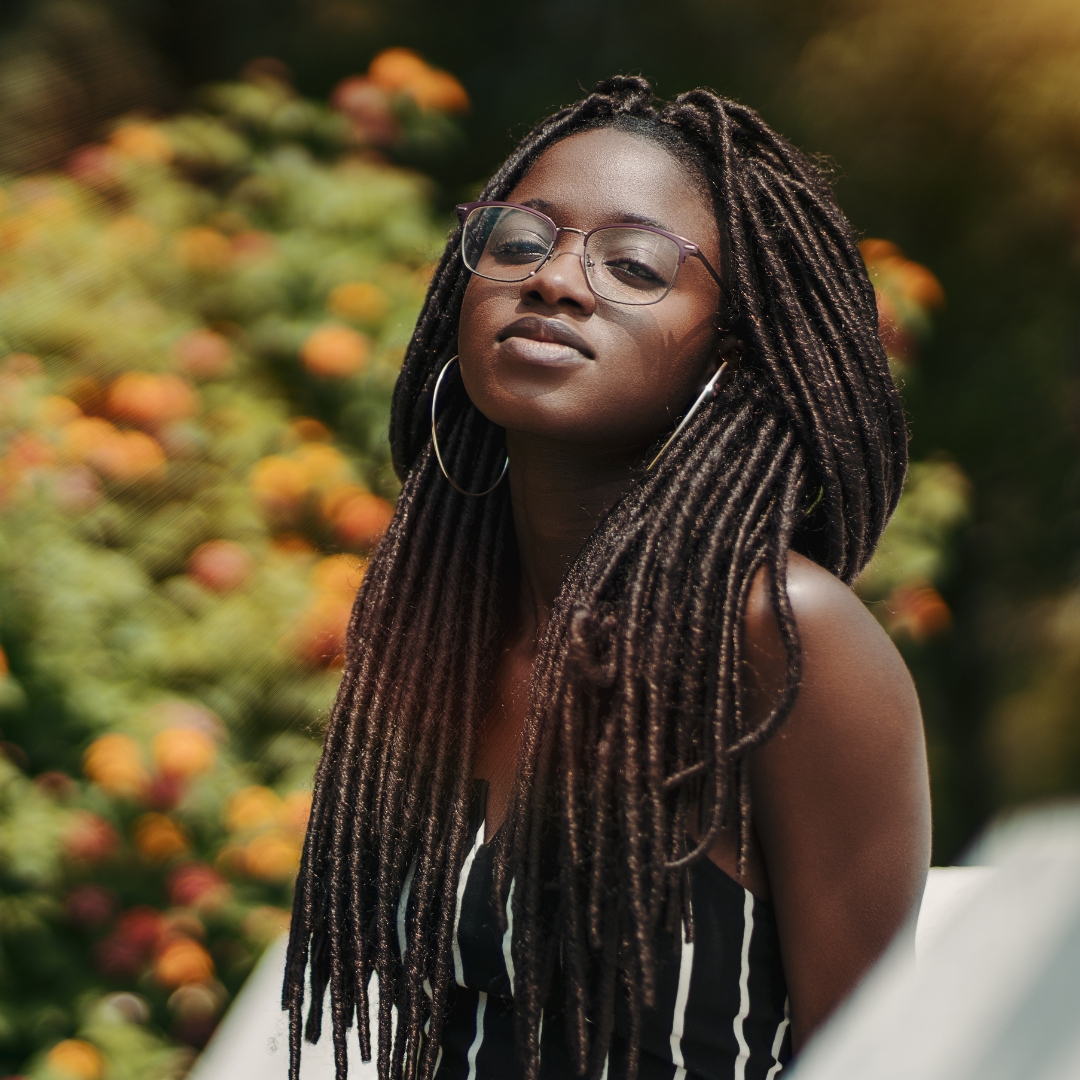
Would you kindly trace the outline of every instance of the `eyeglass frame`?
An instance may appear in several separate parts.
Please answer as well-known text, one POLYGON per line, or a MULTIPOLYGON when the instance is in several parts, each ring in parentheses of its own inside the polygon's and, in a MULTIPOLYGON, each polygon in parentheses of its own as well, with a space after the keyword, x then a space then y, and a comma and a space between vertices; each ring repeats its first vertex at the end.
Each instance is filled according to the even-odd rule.
POLYGON ((551 261, 557 247, 558 237, 561 232, 574 233, 583 236, 583 249, 578 257, 588 288, 597 298, 626 306, 650 306, 664 300, 675 285, 679 271, 688 256, 693 256, 700 260, 718 285, 726 306, 727 292, 723 279, 697 245, 688 239, 655 226, 632 222, 616 222, 602 225, 588 231, 570 227, 560 227, 550 217, 533 207, 497 200, 482 200, 454 206, 460 219, 462 231, 459 249, 463 264, 469 272, 487 280, 497 281, 507 284, 517 284, 534 276, 551 261), (641 303, 616 300, 603 296, 594 287, 585 264, 585 251, 589 238, 595 233, 614 228, 642 230, 660 235, 673 241, 679 249, 679 256, 673 276, 664 293, 656 299, 641 303), (549 224, 554 234, 551 246, 545 257, 530 272, 520 279, 491 278, 470 267, 465 256, 465 226, 470 215, 475 211, 486 207, 498 207, 521 210, 538 217, 549 224))

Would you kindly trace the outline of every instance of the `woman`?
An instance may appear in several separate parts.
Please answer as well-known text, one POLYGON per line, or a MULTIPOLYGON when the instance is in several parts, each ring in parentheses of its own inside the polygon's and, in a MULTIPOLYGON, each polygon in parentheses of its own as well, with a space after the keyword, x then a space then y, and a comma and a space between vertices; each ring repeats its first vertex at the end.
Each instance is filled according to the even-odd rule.
POLYGON ((665 106, 641 78, 616 78, 534 128, 462 217, 437 270, 396 388, 390 438, 403 489, 392 526, 373 557, 353 612, 345 671, 328 730, 296 897, 283 1002, 292 1015, 292 1077, 298 1076, 305 971, 311 969, 307 1038, 318 1038, 327 986, 339 1075, 344 1075, 346 1030, 357 1019, 363 1055, 370 1055, 367 983, 379 975, 377 1066, 384 1077, 773 1077, 881 952, 920 898, 928 862, 928 792, 921 722, 912 683, 894 648, 848 587, 867 563, 900 494, 906 463, 905 421, 877 334, 875 298, 849 228, 820 172, 749 110, 699 89, 665 106))

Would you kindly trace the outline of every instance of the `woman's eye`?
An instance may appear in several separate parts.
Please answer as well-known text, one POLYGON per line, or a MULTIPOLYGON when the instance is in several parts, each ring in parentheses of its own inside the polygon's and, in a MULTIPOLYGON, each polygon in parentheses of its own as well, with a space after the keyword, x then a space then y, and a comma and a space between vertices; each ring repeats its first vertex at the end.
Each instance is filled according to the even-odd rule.
POLYGON ((641 261, 624 257, 616 259, 609 259, 604 262, 605 268, 626 282, 652 286, 665 283, 662 275, 654 268, 641 261))
POLYGON ((549 246, 538 236, 520 235, 494 237, 489 244, 488 249, 490 254, 501 261, 527 262, 536 261, 546 256, 549 246))

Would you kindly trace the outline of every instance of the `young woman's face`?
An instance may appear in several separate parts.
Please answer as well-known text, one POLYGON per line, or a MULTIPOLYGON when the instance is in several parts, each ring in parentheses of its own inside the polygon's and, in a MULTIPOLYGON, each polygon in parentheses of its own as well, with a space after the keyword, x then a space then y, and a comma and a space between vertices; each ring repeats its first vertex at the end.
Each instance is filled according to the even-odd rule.
MULTIPOLYGON (((718 364, 720 288, 699 259, 688 257, 679 270, 675 285, 663 300, 649 306, 628 306, 596 297, 586 282, 581 260, 582 236, 560 232, 554 255, 533 277, 512 284, 471 276, 463 301, 458 342, 462 376, 471 400, 488 419, 508 430, 608 448, 642 449, 674 426, 718 364)), ((616 222, 650 223, 692 241, 721 273, 719 235, 712 205, 686 170, 667 150, 647 139, 619 130, 603 129, 573 135, 548 148, 506 200, 531 205, 553 219, 558 226, 586 230, 616 222)))

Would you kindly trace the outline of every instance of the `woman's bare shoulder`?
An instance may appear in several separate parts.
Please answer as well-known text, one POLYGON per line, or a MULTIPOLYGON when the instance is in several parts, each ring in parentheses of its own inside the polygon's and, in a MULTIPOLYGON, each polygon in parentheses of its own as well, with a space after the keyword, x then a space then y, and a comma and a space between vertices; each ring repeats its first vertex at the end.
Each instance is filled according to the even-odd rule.
MULTIPOLYGON (((791 712, 775 735, 751 755, 753 818, 777 912, 791 997, 796 1040, 801 1040, 826 1016, 882 951, 920 897, 929 859, 929 790, 920 708, 911 676, 895 646, 853 591, 829 572, 795 554, 788 565, 788 591, 799 637, 802 671, 798 694, 791 712)), ((756 580, 747 615, 747 660, 756 716, 764 717, 786 672, 786 660, 766 577, 756 580)))
MULTIPOLYGON (((838 679, 847 682, 854 679, 876 683, 895 700, 897 693, 907 703, 915 720, 919 720, 918 702, 908 669, 892 641, 852 588, 806 556, 791 552, 787 566, 787 593, 797 628, 803 658, 804 680, 812 679, 818 684, 838 679)), ((761 674, 763 683, 772 684, 783 678, 786 661, 767 572, 763 569, 758 575, 751 590, 746 614, 747 660, 761 674)))

